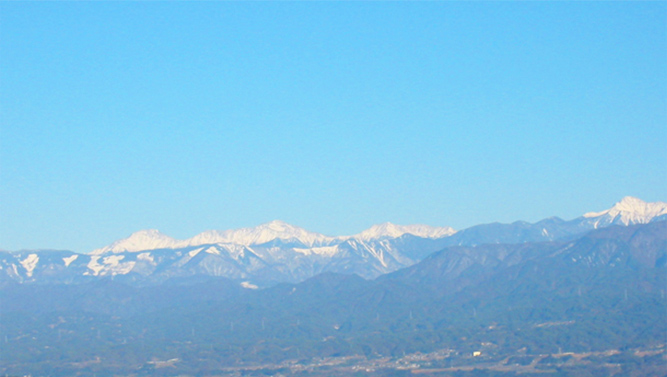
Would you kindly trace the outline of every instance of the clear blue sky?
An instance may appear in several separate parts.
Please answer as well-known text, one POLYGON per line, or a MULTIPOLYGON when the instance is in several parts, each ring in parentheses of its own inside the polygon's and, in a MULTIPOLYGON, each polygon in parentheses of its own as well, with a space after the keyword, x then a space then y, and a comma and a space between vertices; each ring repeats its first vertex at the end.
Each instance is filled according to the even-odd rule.
POLYGON ((556 215, 569 220, 588 211, 606 209, 628 194, 650 201, 667 200, 667 3, 663 2, 365 2, 361 3, 111 2, 1 2, 0 7, 0 249, 56 248, 87 252, 141 229, 156 228, 176 238, 187 238, 205 230, 254 226, 277 218, 328 235, 353 234, 379 222, 416 223, 463 228, 485 222, 534 221, 556 215))

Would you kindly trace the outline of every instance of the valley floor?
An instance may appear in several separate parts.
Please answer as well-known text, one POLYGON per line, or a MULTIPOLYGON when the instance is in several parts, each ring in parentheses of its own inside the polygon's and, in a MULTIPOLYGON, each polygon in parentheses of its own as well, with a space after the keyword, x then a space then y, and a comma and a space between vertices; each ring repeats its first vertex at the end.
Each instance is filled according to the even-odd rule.
MULTIPOLYGON (((398 357, 382 357, 348 356, 306 359, 292 359, 277 363, 258 364, 216 368, 216 372, 198 373, 182 373, 183 361, 178 358, 163 360, 154 359, 143 364, 126 368, 135 372, 121 372, 116 364, 112 369, 116 372, 108 372, 98 367, 106 363, 101 356, 85 362, 60 365, 53 360, 53 370, 61 370, 48 376, 84 376, 95 370, 95 376, 134 377, 144 376, 215 377, 247 377, 270 376, 330 377, 355 376, 381 377, 388 376, 443 376, 462 377, 485 376, 567 376, 572 377, 595 376, 664 377, 667 373, 667 351, 665 343, 654 347, 620 350, 616 349, 583 353, 565 352, 553 354, 528 354, 522 351, 512 354, 486 349, 469 354, 452 349, 443 349, 428 353, 413 353, 398 357)), ((204 364, 212 364, 215 360, 200 360, 204 364)), ((194 366, 189 364, 184 369, 192 371, 194 366)), ((20 370, 20 365, 14 365, 11 369, 20 370)))
POLYGON ((564 352, 557 354, 530 354, 520 353, 509 355, 492 352, 488 354, 481 351, 471 354, 462 354, 452 349, 444 349, 433 352, 409 354, 399 358, 366 358, 362 356, 338 357, 315 359, 309 361, 289 360, 282 363, 229 368, 221 369, 221 376, 352 376, 368 376, 372 377, 387 376, 519 376, 664 376, 667 372, 667 353, 664 344, 657 347, 621 351, 613 350, 580 353, 564 352))

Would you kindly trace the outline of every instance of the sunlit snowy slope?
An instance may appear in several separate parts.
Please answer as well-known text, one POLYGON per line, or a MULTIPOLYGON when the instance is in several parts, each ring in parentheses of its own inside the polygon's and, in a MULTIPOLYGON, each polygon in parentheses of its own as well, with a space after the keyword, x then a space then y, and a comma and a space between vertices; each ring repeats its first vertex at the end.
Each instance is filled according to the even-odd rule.
POLYGON ((142 230, 88 254, 79 254, 69 251, 39 251, 0 252, 0 281, 48 283, 52 282, 69 283, 107 277, 131 283, 154 284, 174 278, 185 278, 215 276, 236 279, 247 287, 272 285, 279 282, 299 282, 323 272, 355 274, 365 278, 372 278, 415 264, 430 254, 449 246, 471 246, 483 244, 506 244, 549 241, 571 237, 595 229, 614 225, 629 226, 667 219, 667 202, 648 203, 636 198, 626 197, 609 209, 601 212, 591 212, 570 221, 552 217, 533 224, 525 222, 480 225, 457 232, 449 227, 435 227, 424 225, 398 225, 387 223, 376 225, 356 235, 330 237, 279 221, 274 221, 251 228, 220 231, 207 231, 185 240, 177 240, 154 230, 142 230))

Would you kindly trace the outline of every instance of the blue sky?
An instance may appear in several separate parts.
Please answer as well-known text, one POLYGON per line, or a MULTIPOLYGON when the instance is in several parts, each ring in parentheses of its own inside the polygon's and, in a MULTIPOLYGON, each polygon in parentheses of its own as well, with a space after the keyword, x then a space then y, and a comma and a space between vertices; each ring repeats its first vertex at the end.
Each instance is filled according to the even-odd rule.
POLYGON ((663 2, 409 2, 315 3, 155 2, 1 2, 0 11, 0 249, 56 248, 87 252, 141 229, 156 228, 176 238, 187 238, 205 230, 254 226, 277 218, 328 235, 354 234, 379 222, 415 223, 462 228, 486 222, 534 221, 555 215, 569 220, 588 211, 606 209, 628 194, 650 201, 667 201, 667 4, 663 2))

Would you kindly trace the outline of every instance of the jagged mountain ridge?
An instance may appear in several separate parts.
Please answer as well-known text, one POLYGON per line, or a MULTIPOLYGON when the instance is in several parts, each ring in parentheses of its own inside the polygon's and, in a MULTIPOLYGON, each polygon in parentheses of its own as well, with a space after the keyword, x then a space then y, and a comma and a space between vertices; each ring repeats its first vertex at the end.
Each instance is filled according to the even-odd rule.
POLYGON ((252 228, 223 231, 208 231, 186 240, 176 240, 155 230, 144 230, 88 254, 79 254, 67 251, 42 251, 0 252, 0 279, 24 282, 59 282, 70 283, 103 277, 111 277, 132 283, 158 284, 168 279, 192 276, 219 276, 248 282, 246 286, 269 286, 279 282, 299 282, 323 272, 354 274, 370 279, 414 264, 432 253, 451 246, 472 246, 486 244, 510 244, 567 239, 597 228, 617 224, 624 226, 663 220, 667 217, 667 202, 647 203, 635 198, 627 197, 606 211, 589 213, 570 221, 552 217, 535 223, 517 222, 510 224, 483 224, 456 232, 451 228, 420 225, 403 226, 387 223, 376 225, 354 236, 328 237, 277 220, 252 228))
POLYGON ((320 247, 341 243, 349 239, 356 239, 367 241, 395 238, 408 234, 424 238, 439 238, 456 233, 452 227, 435 227, 424 225, 409 225, 405 226, 386 223, 376 225, 356 235, 332 237, 306 230, 279 220, 275 220, 255 227, 221 231, 215 230, 206 231, 186 240, 177 240, 161 233, 154 229, 135 232, 127 238, 119 240, 105 247, 92 251, 91 254, 98 255, 109 253, 134 252, 149 250, 170 248, 175 249, 209 244, 228 243, 246 246, 259 245, 278 240, 284 243, 300 244, 304 247, 320 247))
POLYGON ((567 221, 557 217, 552 217, 533 223, 519 221, 509 224, 496 223, 477 225, 457 232, 451 236, 446 238, 444 242, 445 246, 473 246, 487 244, 510 244, 528 242, 545 242, 576 237, 588 231, 613 225, 627 226, 667 220, 667 202, 646 202, 628 195, 609 209, 599 212, 589 212, 577 218, 567 221))
POLYGON ((352 239, 367 241, 398 238, 406 234, 422 238, 429 238, 433 239, 451 237, 450 245, 468 245, 490 243, 510 243, 534 241, 549 241, 614 224, 626 225, 641 224, 667 217, 667 203, 663 202, 648 203, 628 195, 609 209, 599 212, 589 212, 568 222, 557 217, 545 219, 533 224, 521 221, 510 224, 493 223, 474 226, 459 232, 450 227, 436 227, 425 225, 409 225, 405 226, 388 223, 378 224, 353 236, 328 236, 277 220, 254 227, 222 231, 216 230, 206 231, 185 240, 177 240, 154 229, 138 231, 127 237, 90 253, 94 255, 162 249, 175 249, 210 244, 226 243, 246 246, 259 245, 274 241, 299 245, 310 248, 334 245, 352 239), (509 234, 495 235, 499 232, 509 234), (480 238, 474 241, 469 238, 480 238))
POLYGON ((650 222, 657 218, 667 215, 667 203, 661 202, 648 203, 633 197, 627 196, 617 203, 611 208, 607 210, 599 212, 590 212, 583 215, 583 218, 590 219, 593 223, 595 228, 611 224, 624 225, 645 224, 650 222))
MULTIPOLYGON (((170 279, 192 276, 217 276, 243 281, 249 281, 251 285, 269 286, 279 282, 299 282, 323 272, 355 274, 370 279, 412 264, 419 260, 413 254, 405 255, 401 250, 406 241, 400 238, 369 241, 349 239, 338 244, 311 248, 277 243, 247 246, 229 243, 206 244, 176 249, 163 249, 101 254, 79 254, 69 251, 25 251, 14 253, 0 252, 0 276, 21 282, 55 282, 74 283, 102 277, 109 277, 129 283, 158 284, 170 279)), ((408 242, 416 244, 427 253, 440 250, 440 240, 415 237, 408 242)))

